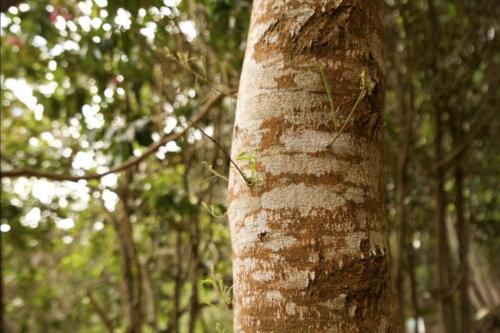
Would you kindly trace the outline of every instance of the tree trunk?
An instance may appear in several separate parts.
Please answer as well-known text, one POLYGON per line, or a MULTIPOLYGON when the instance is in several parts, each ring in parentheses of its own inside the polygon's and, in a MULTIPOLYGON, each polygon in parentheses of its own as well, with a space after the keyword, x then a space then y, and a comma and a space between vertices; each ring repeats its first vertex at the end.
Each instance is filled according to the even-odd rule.
POLYGON ((114 326, 112 321, 108 316, 106 312, 94 297, 91 291, 87 291, 87 293, 86 293, 92 307, 95 311, 101 320, 103 324, 109 333, 113 333, 114 331, 114 326))
MULTIPOLYGON (((458 252, 460 272, 459 293, 460 291, 460 303, 461 333, 466 333, 471 331, 472 323, 469 295, 469 266, 468 262, 469 244, 469 226, 465 218, 464 205, 464 169, 462 165, 463 154, 458 154, 454 162, 454 170, 453 170, 455 185, 455 203, 456 222, 458 237, 458 252)), ((455 115, 451 110, 449 113, 453 143, 454 148, 462 145, 461 138, 463 136, 461 115, 455 115)))
POLYGON ((413 316, 415 323, 414 329, 413 333, 419 333, 419 322, 420 314, 418 298, 417 283, 416 271, 417 263, 416 264, 417 258, 416 251, 411 244, 408 244, 406 252, 407 252, 408 269, 409 273, 409 279, 411 299, 413 311, 413 316))
MULTIPOLYGON (((404 330, 406 317, 405 312, 406 295, 405 288, 405 273, 408 273, 411 301, 416 320, 418 311, 415 291, 416 283, 414 276, 414 267, 410 267, 411 263, 415 261, 416 254, 410 243, 410 238, 413 232, 410 224, 411 214, 407 202, 411 187, 409 173, 409 167, 412 139, 412 129, 414 121, 414 92, 412 80, 412 62, 411 43, 408 39, 412 33, 409 21, 402 12, 408 11, 411 4, 407 3, 404 4, 397 0, 395 8, 401 13, 400 17, 402 21, 401 25, 395 24, 399 36, 390 47, 396 48, 396 43, 401 43, 404 47, 402 52, 393 52, 395 72, 393 87, 396 94, 396 114, 399 136, 399 144, 398 149, 395 180, 396 238, 396 251, 394 255, 394 276, 399 309, 401 329, 404 330)), ((418 333, 418 325, 415 326, 418 333)))
POLYGON ((234 296, 234 332, 395 332, 399 329, 390 277, 389 256, 385 233, 382 112, 383 106, 383 66, 382 17, 383 1, 377 0, 360 3, 353 1, 282 1, 259 0, 254 2, 246 53, 240 84, 232 151, 233 161, 243 152, 257 156, 254 171, 250 160, 236 161, 246 174, 246 180, 232 167, 230 174, 228 201, 233 254, 234 296), (246 182, 252 173, 256 173, 251 182, 246 182))
POLYGON ((179 324, 181 312, 181 291, 183 282, 182 277, 182 240, 181 230, 180 229, 176 231, 176 258, 175 279, 173 301, 172 320, 170 328, 172 333, 179 333, 179 324))
MULTIPOLYGON (((444 168, 441 166, 436 170, 435 190, 437 229, 438 255, 438 279, 440 299, 441 313, 444 330, 444 332, 451 333, 456 332, 455 314, 453 300, 451 293, 451 277, 450 273, 451 267, 451 259, 447 236, 447 231, 445 217, 446 200, 444 188, 445 176, 444 168)), ((442 143, 443 141, 443 113, 441 108, 438 104, 435 109, 436 115, 435 155, 436 161, 439 161, 443 155, 442 143)))
MULTIPOLYGON (((411 104, 413 101, 407 97, 409 84, 408 79, 402 73, 397 72, 397 86, 396 90, 398 102, 398 109, 397 116, 399 131, 399 144, 395 182, 396 191, 395 196, 396 222, 396 243, 397 249, 394 256, 395 260, 395 270, 394 274, 400 314, 400 324, 404 326, 405 314, 405 302, 404 277, 408 267, 407 252, 409 235, 408 210, 406 206, 406 202, 410 186, 408 178, 410 154, 412 118, 411 116, 412 108, 411 104)), ((396 56, 397 64, 401 64, 403 61, 396 56)))
POLYGON ((190 239, 191 255, 189 277, 191 285, 191 293, 189 301, 188 333, 194 333, 195 331, 196 323, 199 312, 198 285, 199 276, 199 272, 198 268, 200 260, 199 255, 199 236, 200 238, 199 221, 197 216, 196 220, 190 220, 190 239))
MULTIPOLYGON (((439 165, 436 170, 434 178, 435 185, 434 192, 436 207, 437 242, 438 266, 438 279, 441 319, 444 333, 456 333, 456 324, 455 309, 452 295, 451 293, 452 267, 450 251, 448 241, 446 223, 446 198, 444 186, 445 184, 445 169, 443 165, 439 165)), ((438 14, 433 0, 428 0, 428 14, 432 36, 433 58, 432 71, 433 83, 430 87, 431 100, 434 113, 435 123, 435 134, 434 141, 435 159, 436 163, 440 162, 444 155, 443 145, 444 141, 444 113, 443 108, 444 104, 442 90, 440 90, 445 84, 445 80, 443 71, 438 64, 440 52, 441 31, 438 20, 438 14)))
POLYGON ((142 329, 142 287, 141 266, 137 254, 135 244, 133 240, 132 224, 130 217, 128 204, 129 198, 129 186, 131 179, 131 172, 129 171, 122 176, 118 193, 119 200, 117 206, 116 218, 113 218, 114 226, 119 244, 121 257, 121 265, 125 295, 123 296, 124 302, 125 328, 125 333, 139 333, 142 329))

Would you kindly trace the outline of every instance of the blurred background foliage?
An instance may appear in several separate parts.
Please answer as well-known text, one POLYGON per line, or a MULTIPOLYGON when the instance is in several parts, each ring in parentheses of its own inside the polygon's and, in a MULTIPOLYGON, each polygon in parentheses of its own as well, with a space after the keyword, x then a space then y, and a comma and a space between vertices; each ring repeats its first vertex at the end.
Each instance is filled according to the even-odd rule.
MULTIPOLYGON (((1 217, 3 298, 7 332, 231 332, 231 276, 229 235, 225 215, 225 182, 204 166, 204 160, 221 174, 227 174, 228 162, 222 150, 201 132, 213 137, 225 151, 229 151, 237 89, 251 7, 250 0, 121 0, 69 1, 45 0, 19 2, 1 14, 1 171, 36 169, 47 173, 77 176, 104 172, 142 154, 166 134, 182 131, 211 99, 218 98, 201 122, 184 136, 161 146, 154 154, 125 171, 90 180, 59 181, 23 176, 2 178, 1 217)), ((440 332, 439 307, 442 301, 439 279, 439 209, 444 211, 450 297, 459 323, 467 315, 478 333, 499 330, 500 234, 498 120, 500 65, 499 28, 500 6, 493 0, 410 1, 386 0, 386 115, 387 215, 396 277, 405 326, 413 332, 440 332), (470 310, 460 308, 462 276, 467 275, 470 310), (435 199, 441 186, 444 194, 441 201, 435 199), (468 267, 464 273, 463 246, 468 267)))

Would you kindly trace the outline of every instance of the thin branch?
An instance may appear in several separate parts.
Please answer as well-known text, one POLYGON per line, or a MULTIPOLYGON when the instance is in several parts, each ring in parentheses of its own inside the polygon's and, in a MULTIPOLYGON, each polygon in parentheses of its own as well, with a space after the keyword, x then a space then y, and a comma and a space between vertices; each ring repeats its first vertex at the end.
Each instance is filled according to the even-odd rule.
POLYGON ((339 131, 338 131, 330 144, 330 146, 334 146, 333 145, 341 134, 342 134, 345 128, 350 121, 350 120, 360 101, 365 97, 366 93, 365 87, 364 89, 363 87, 356 101, 347 118, 342 125, 339 131))
POLYGON ((0 172, 0 178, 14 178, 23 176, 28 177, 44 178, 59 181, 71 181, 76 182, 82 180, 87 180, 98 179, 110 174, 121 172, 139 164, 152 154, 156 152, 160 147, 171 141, 175 140, 184 135, 209 112, 212 107, 224 97, 224 94, 218 94, 206 104, 193 120, 190 120, 191 124, 177 133, 172 133, 165 135, 158 141, 149 146, 141 156, 130 158, 122 164, 118 166, 110 168, 108 171, 101 173, 92 173, 79 176, 74 176, 66 174, 60 174, 50 173, 35 169, 27 168, 18 169, 0 172))
POLYGON ((475 139, 489 123, 490 118, 495 114, 492 110, 484 115, 478 116, 479 118, 476 122, 469 134, 462 140, 462 144, 456 147, 448 154, 444 158, 437 162, 429 169, 433 171, 441 167, 447 169, 450 165, 458 156, 467 151, 470 146, 475 139))
POLYGON ((215 170, 208 162, 204 161, 203 160, 202 165, 206 166, 213 175, 212 177, 217 177, 227 182, 229 181, 228 177, 225 176, 215 170))
POLYGON ((328 79, 325 72, 325 68, 324 64, 320 63, 319 62, 319 66, 320 72, 327 95, 334 123, 336 122, 336 117, 335 113, 338 112, 339 108, 338 107, 336 111, 334 107, 333 99, 328 79))
POLYGON ((86 294, 90 301, 90 303, 109 332, 112 333, 114 332, 114 329, 113 325, 112 320, 108 318, 105 311, 104 310, 93 296, 91 291, 87 291, 86 294))
MULTIPOLYGON (((233 97, 234 98, 237 93, 236 92, 226 91, 218 87, 205 76, 194 70, 190 65, 190 59, 188 54, 186 52, 186 57, 184 60, 180 58, 179 54, 175 55, 171 53, 170 49, 168 47, 164 47, 167 53, 166 58, 173 60, 179 65, 186 70, 192 74, 196 79, 200 80, 209 86, 217 92, 229 97, 233 97)), ((163 58, 163 53, 157 55, 163 58)))
MULTIPOLYGON (((191 126, 192 126, 197 129, 206 137, 215 144, 218 148, 225 156, 227 160, 228 161, 234 166, 245 181, 247 184, 251 183, 249 179, 247 177, 234 161, 232 159, 229 153, 213 138, 207 134, 204 130, 199 127, 195 125, 194 121, 187 119, 190 123, 191 121, 191 126)), ((216 170, 211 169, 211 171, 215 173, 215 174, 219 176, 221 175, 214 171, 216 170)), ((225 178, 227 177, 222 176, 225 178)))

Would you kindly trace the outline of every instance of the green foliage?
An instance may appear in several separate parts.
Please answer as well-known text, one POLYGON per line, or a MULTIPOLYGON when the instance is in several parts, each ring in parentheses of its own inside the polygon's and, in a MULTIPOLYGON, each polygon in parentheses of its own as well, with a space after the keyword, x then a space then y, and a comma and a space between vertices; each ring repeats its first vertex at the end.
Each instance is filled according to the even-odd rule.
MULTIPOLYGON (((125 281, 123 231, 118 228, 129 217, 131 236, 140 267, 143 285, 141 305, 144 314, 143 333, 171 330, 176 312, 180 313, 179 332, 186 332, 192 292, 198 290, 199 299, 225 306, 201 306, 195 324, 195 332, 230 332, 232 295, 230 238, 225 217, 226 182, 208 181, 218 177, 226 181, 230 163, 222 152, 229 151, 235 98, 225 98, 197 125, 217 141, 219 148, 192 128, 185 137, 166 145, 124 174, 75 183, 49 181, 31 178, 2 179, 1 207, 2 255, 6 322, 14 332, 72 332, 99 333, 108 331, 86 293, 91 292, 118 331, 125 331, 125 281)), ((142 153, 166 133, 173 133, 187 126, 207 100, 217 91, 228 95, 237 88, 252 1, 246 0, 209 0, 157 1, 75 1, 29 0, 1 15, 0 143, 2 171, 30 167, 52 173, 77 175, 95 171, 104 171, 142 153)), ((459 119, 465 141, 478 123, 484 124, 459 159, 464 171, 465 214, 470 227, 471 248, 490 263, 479 268, 480 275, 498 277, 500 242, 499 155, 496 150, 499 130, 498 117, 482 118, 499 107, 497 69, 500 63, 498 40, 498 5, 493 1, 468 2, 435 0, 437 21, 442 33, 438 41, 431 32, 427 0, 386 2, 386 180, 389 229, 395 240, 397 172, 406 139, 401 110, 408 109, 411 126, 410 155, 408 162, 409 189, 404 200, 409 222, 409 240, 415 260, 417 300, 430 331, 435 329, 434 269, 435 233, 434 169, 435 111, 433 96, 438 96, 439 107, 459 119)), ((381 104, 376 88, 364 66, 376 66, 364 57, 360 61, 359 93, 350 101, 335 101, 323 64, 318 64, 336 132, 332 144, 357 117, 363 99, 381 104), (341 113, 343 102, 353 106, 341 113)), ((258 155, 243 151, 235 159, 248 186, 259 186, 261 178, 258 155)), ((447 219, 454 225, 456 210, 453 200, 456 184, 451 166, 446 172, 447 219)), ((450 132, 451 118, 446 118, 443 144, 445 155, 455 148, 450 132)), ((408 301, 403 310, 413 313, 408 301)), ((359 83, 351 82, 353 92, 359 83)))
POLYGON ((257 173, 257 159, 256 155, 250 152, 240 152, 236 158, 237 161, 241 161, 248 162, 248 174, 245 175, 245 180, 248 186, 253 186, 257 184, 261 181, 257 173))
POLYGON ((216 205, 207 205, 206 203, 202 202, 203 209, 204 207, 212 217, 217 218, 224 218, 225 216, 225 214, 220 212, 220 207, 216 205))
MULTIPOLYGON (((55 173, 77 174, 107 169, 141 153, 166 132, 174 132, 195 114, 216 89, 223 91, 236 88, 243 53, 229 57, 228 50, 245 40, 249 3, 244 1, 227 5, 222 13, 218 6, 184 1, 178 6, 162 1, 55 1, 31 1, 2 15, 1 129, 2 170, 29 167, 55 173), (232 37, 208 35, 201 27, 217 26, 224 21, 238 23, 222 29, 232 37), (195 26, 197 36, 193 41, 178 27, 181 23, 195 26)), ((2 254, 6 264, 4 270, 6 314, 8 324, 20 332, 106 332, 105 327, 85 294, 89 290, 101 304, 117 330, 123 330, 126 315, 123 310, 123 257, 115 222, 122 214, 118 197, 124 177, 109 176, 99 180, 83 181, 76 184, 51 182, 26 178, 2 179, 1 224, 10 230, 2 234, 2 254)), ((161 331, 172 323, 175 277, 172 272, 179 269, 182 274, 191 274, 190 261, 177 259, 186 257, 193 246, 200 249, 198 273, 200 282, 208 275, 207 263, 211 262, 222 275, 230 276, 230 252, 228 231, 221 218, 225 209, 220 191, 227 185, 213 182, 196 187, 206 176, 201 161, 209 160, 221 165, 217 152, 190 132, 187 138, 165 146, 131 171, 132 179, 128 189, 128 210, 133 228, 132 235, 139 260, 150 280, 156 323, 161 331), (201 202, 215 202, 204 209, 201 202), (184 158, 193 159, 189 167, 184 158)), ((222 313, 205 321, 214 332, 216 320, 224 330, 230 325, 230 313, 222 313)), ((181 279, 182 307, 187 303, 192 284, 189 279, 181 279)), ((227 112, 232 107, 226 103, 211 110, 214 114, 227 112)), ((143 310, 151 316, 148 302, 142 299, 143 310)), ((207 119, 200 126, 211 127, 214 119, 207 119)), ((186 316, 181 321, 181 333, 186 328, 186 316)), ((149 332, 151 328, 144 323, 143 332, 149 332)), ((217 291, 206 290, 208 298, 217 291)), ((228 148, 228 139, 220 142, 228 148)), ((199 318, 195 329, 201 330, 199 318)))
POLYGON ((215 326, 216 332, 219 333, 228 333, 228 332, 225 328, 221 327, 221 325, 218 321, 215 326))
POLYGON ((219 274, 212 274, 212 278, 208 278, 202 281, 202 285, 207 285, 212 287, 217 293, 219 300, 219 304, 222 304, 226 306, 230 309, 232 309, 232 286, 227 286, 222 278, 219 274))
POLYGON ((226 182, 228 182, 228 178, 225 176, 219 173, 213 169, 211 165, 209 165, 206 161, 202 161, 202 165, 206 167, 213 175, 214 176, 219 178, 225 181, 226 182))

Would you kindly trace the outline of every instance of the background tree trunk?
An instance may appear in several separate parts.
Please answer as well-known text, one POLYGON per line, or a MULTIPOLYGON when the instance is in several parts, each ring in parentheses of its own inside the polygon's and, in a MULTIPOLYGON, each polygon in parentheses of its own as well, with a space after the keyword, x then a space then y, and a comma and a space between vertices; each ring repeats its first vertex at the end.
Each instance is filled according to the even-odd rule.
POLYGON ((197 220, 190 220, 190 242, 191 252, 190 265, 189 278, 191 285, 191 294, 189 299, 188 312, 189 310, 188 325, 188 333, 194 333, 195 331, 196 323, 200 308, 198 296, 199 293, 198 288, 199 271, 198 268, 200 259, 199 256, 199 236, 200 238, 199 221, 197 220))
POLYGON ((175 270, 174 291, 173 300, 172 319, 170 328, 171 332, 175 333, 179 333, 179 324, 181 312, 181 291, 183 283, 182 278, 183 273, 182 264, 182 239, 181 230, 179 229, 176 234, 176 240, 175 244, 176 248, 176 266, 175 270))
MULTIPOLYGON (((410 244, 411 230, 409 230, 407 202, 410 188, 409 170, 410 152, 412 132, 412 116, 413 110, 412 106, 413 100, 410 91, 410 78, 404 73, 398 72, 396 76, 396 87, 398 110, 397 116, 399 137, 400 144, 398 148, 398 156, 395 180, 396 238, 396 253, 394 254, 395 266, 394 274, 400 318, 400 323, 404 328, 405 314, 405 294, 404 290, 405 282, 405 272, 409 272, 407 256, 409 255, 407 250, 410 244)), ((397 55, 396 58, 397 63, 403 68, 407 68, 407 59, 397 55)))
MULTIPOLYGON (((436 175, 435 189, 437 229, 438 271, 438 278, 439 294, 444 332, 451 333, 456 332, 455 313, 450 282, 452 278, 450 273, 452 263, 450 262, 451 258, 448 244, 446 223, 445 218, 446 201, 444 187, 445 175, 444 168, 441 166, 437 168, 436 175)), ((443 113, 439 105, 436 108, 436 124, 435 153, 436 161, 439 161, 443 155, 442 143, 443 137, 443 113)))
MULTIPOLYGON (((383 151, 382 111, 383 107, 383 39, 382 17, 383 1, 358 2, 354 1, 254 1, 250 30, 239 92, 232 151, 232 159, 244 152, 256 155, 256 172, 261 181, 250 186, 234 168, 230 172, 228 202, 233 254, 235 332, 288 332, 301 330, 319 332, 395 332, 399 330, 390 278, 384 216, 383 151), (333 110, 329 103, 327 87, 332 90, 333 110)), ((239 165, 249 176, 251 172, 248 161, 238 161, 239 165)))
MULTIPOLYGON (((445 189, 445 174, 446 168, 442 165, 438 165, 435 172, 434 194, 436 205, 436 225, 437 253, 438 257, 437 264, 437 271, 441 318, 443 329, 447 333, 452 333, 456 332, 456 317, 452 291, 451 287, 452 283, 453 271, 452 259, 450 252, 446 223, 446 207, 447 203, 445 189)), ((445 125, 444 118, 444 92, 438 88, 444 86, 445 82, 445 78, 439 62, 441 33, 436 8, 433 0, 428 0, 428 14, 433 41, 433 58, 432 71, 434 78, 430 93, 435 122, 434 147, 436 165, 440 162, 445 154, 443 150, 445 125)))
MULTIPOLYGON (((472 327, 471 314, 469 295, 469 266, 468 262, 469 244, 469 226, 466 220, 464 209, 464 169, 462 164, 463 154, 458 154, 454 162, 453 174, 455 185, 455 198, 454 203, 456 215, 456 224, 458 235, 458 247, 459 275, 460 311, 461 324, 460 331, 462 333, 470 332, 472 327)), ((462 130, 462 118, 460 114, 454 114, 460 110, 449 111, 449 114, 453 146, 457 147, 462 144, 461 138, 464 134, 462 130)))
POLYGON ((125 333, 137 333, 141 332, 143 319, 142 312, 142 286, 141 267, 133 239, 133 233, 128 204, 129 199, 129 185, 132 179, 132 174, 128 171, 121 177, 118 191, 117 192, 119 198, 116 217, 112 219, 120 249, 123 280, 125 295, 123 296, 124 304, 125 328, 125 333))

